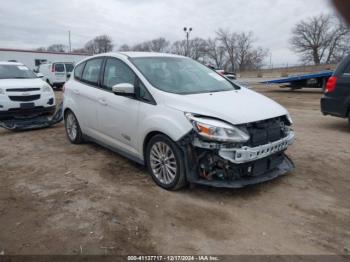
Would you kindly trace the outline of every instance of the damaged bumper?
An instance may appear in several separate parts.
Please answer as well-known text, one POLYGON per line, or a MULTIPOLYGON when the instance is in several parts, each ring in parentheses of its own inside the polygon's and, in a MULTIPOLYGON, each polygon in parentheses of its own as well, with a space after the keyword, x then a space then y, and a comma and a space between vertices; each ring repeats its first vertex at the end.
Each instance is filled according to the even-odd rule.
POLYGON ((18 118, 13 118, 9 120, 4 120, 0 121, 0 127, 13 131, 21 131, 37 129, 46 128, 56 124, 62 121, 63 119, 63 104, 60 104, 57 109, 56 112, 55 111, 55 106, 54 108, 50 108, 50 113, 55 112, 53 115, 49 116, 45 115, 34 116, 32 117, 30 116, 18 118))
POLYGON ((289 132, 288 136, 278 141, 274 142, 264 145, 252 148, 250 147, 244 147, 236 149, 227 149, 227 148, 219 150, 219 155, 224 159, 236 164, 240 164, 248 162, 256 161, 256 160, 264 158, 275 153, 283 151, 287 149, 289 145, 293 144, 295 137, 294 132, 289 132))
POLYGON ((212 142, 206 142, 202 140, 197 136, 192 137, 191 141, 187 140, 188 143, 184 152, 186 155, 187 177, 189 182, 208 186, 228 188, 240 188, 251 185, 262 183, 284 175, 294 170, 295 166, 285 153, 285 150, 294 142, 295 138, 294 132, 290 131, 286 136, 279 140, 267 144, 254 147, 235 145, 228 145, 212 142))
POLYGON ((281 163, 274 168, 270 169, 263 173, 258 175, 249 175, 239 178, 232 180, 207 180, 201 178, 195 181, 198 184, 215 187, 230 188, 242 188, 250 185, 254 185, 266 182, 287 174, 295 169, 294 163, 284 154, 282 154, 283 159, 281 163))

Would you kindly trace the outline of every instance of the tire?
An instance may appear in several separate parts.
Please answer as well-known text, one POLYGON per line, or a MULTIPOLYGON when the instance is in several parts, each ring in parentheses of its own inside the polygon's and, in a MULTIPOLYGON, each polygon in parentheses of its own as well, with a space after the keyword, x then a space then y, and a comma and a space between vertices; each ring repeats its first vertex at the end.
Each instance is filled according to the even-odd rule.
POLYGON ((146 152, 146 161, 148 170, 152 177, 152 178, 157 185, 167 190, 172 190, 174 191, 183 188, 186 184, 185 166, 182 154, 180 149, 176 143, 166 136, 161 134, 155 136, 151 139, 147 145, 146 152))
POLYGON ((72 111, 68 110, 65 114, 64 118, 66 134, 68 138, 72 144, 79 144, 83 143, 83 137, 82 132, 80 126, 76 117, 72 111))

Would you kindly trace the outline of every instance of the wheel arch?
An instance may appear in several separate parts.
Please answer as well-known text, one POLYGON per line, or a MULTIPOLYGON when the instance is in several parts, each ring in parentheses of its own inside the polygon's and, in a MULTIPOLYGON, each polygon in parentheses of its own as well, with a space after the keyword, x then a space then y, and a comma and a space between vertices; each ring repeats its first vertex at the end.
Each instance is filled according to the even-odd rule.
POLYGON ((147 166, 148 165, 147 160, 146 154, 147 146, 150 141, 154 136, 159 135, 163 135, 172 140, 171 137, 170 137, 164 133, 159 131, 152 131, 148 133, 143 141, 142 152, 144 160, 145 166, 147 166))

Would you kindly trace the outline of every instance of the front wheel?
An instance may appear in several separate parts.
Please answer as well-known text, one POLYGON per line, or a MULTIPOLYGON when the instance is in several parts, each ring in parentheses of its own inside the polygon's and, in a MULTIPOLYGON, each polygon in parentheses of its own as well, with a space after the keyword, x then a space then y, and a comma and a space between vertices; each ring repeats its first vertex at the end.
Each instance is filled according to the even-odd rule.
POLYGON ((67 111, 64 118, 65 120, 65 128, 67 136, 71 143, 76 144, 81 144, 83 141, 82 130, 81 132, 80 126, 76 117, 72 111, 67 111))
POLYGON ((147 146, 146 153, 146 157, 148 169, 152 177, 156 184, 165 189, 170 190, 177 190, 185 186, 186 182, 184 163, 183 157, 179 148, 177 144, 175 143, 169 138, 164 135, 155 135, 149 142, 147 146))

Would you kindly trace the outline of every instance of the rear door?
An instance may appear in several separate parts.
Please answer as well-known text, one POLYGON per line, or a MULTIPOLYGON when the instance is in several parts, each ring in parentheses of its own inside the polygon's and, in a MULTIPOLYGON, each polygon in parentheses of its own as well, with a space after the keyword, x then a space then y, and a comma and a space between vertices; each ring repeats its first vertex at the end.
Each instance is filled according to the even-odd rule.
POLYGON ((62 63, 54 63, 52 67, 53 67, 53 81, 52 79, 51 83, 62 83, 66 82, 66 74, 65 65, 62 63))

